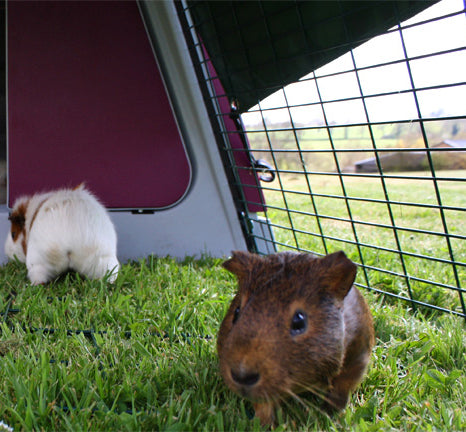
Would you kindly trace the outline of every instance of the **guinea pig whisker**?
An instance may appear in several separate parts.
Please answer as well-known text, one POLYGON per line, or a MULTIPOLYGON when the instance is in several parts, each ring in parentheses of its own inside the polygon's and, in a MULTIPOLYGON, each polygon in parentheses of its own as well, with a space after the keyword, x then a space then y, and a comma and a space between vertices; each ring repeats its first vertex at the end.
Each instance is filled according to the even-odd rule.
MULTIPOLYGON (((318 412, 323 415, 328 417, 328 413, 318 404, 311 400, 306 399, 301 397, 290 389, 289 388, 286 392, 289 397, 289 400, 284 400, 284 405, 290 408, 293 408, 290 402, 290 400, 293 400, 300 405, 305 409, 305 413, 309 415, 311 409, 318 412)), ((322 390, 318 389, 313 389, 309 386, 304 390, 313 394, 321 399, 326 400, 325 396, 322 395, 322 390)))
MULTIPOLYGON (((299 383, 299 388, 300 388, 302 392, 308 392, 312 394, 324 402, 331 405, 332 403, 328 397, 327 395, 327 391, 317 386, 315 386, 308 384, 299 383)), ((316 405, 313 404, 318 410, 324 413, 326 412, 320 408, 316 405)))
POLYGON ((300 419, 300 422, 305 422, 304 417, 309 416, 314 409, 318 409, 318 407, 310 401, 302 398, 294 392, 290 391, 287 394, 288 397, 283 399, 283 404, 287 411, 295 417, 300 419))
MULTIPOLYGON (((294 392, 290 390, 288 390, 287 393, 290 398, 294 400, 304 407, 304 408, 308 409, 308 407, 301 397, 299 397, 299 395, 294 392)), ((289 402, 287 401, 286 401, 287 403, 289 402)))
POLYGON ((326 395, 326 391, 319 387, 315 385, 299 382, 295 382, 297 388, 300 388, 301 392, 307 392, 311 393, 320 399, 326 400, 325 399, 326 395))

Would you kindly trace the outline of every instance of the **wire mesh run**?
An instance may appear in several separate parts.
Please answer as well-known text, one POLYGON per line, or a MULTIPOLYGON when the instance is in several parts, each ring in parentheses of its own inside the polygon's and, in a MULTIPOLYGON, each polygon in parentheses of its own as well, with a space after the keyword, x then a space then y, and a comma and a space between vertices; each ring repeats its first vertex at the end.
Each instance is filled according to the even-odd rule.
POLYGON ((179 13, 198 74, 240 214, 243 220, 250 249, 262 252, 289 250, 306 251, 320 255, 342 250, 360 266, 356 285, 408 302, 413 309, 426 308, 447 312, 466 318, 466 233, 465 224, 466 198, 466 85, 464 70, 466 63, 466 22, 465 3, 459 0, 444 0, 372 39, 358 41, 356 48, 284 87, 277 87, 275 92, 241 115, 242 129, 233 126, 229 119, 235 116, 235 101, 230 98, 226 105, 221 101, 229 97, 215 85, 218 79, 196 29, 199 24, 191 20, 189 2, 179 6, 179 13), (244 176, 256 168, 236 162, 245 149, 230 145, 239 136, 248 143, 250 160, 266 160, 271 164, 275 179, 271 182, 244 182, 244 176), (264 213, 258 213, 253 208, 262 205, 265 199, 264 213), (260 191, 252 199, 250 190, 260 191))

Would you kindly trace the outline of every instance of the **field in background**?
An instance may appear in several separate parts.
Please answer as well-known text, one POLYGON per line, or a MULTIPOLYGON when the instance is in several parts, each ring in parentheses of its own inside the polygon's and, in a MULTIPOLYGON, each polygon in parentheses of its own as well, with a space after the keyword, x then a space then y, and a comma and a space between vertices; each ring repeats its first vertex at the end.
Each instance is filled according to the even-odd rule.
MULTIPOLYGON (((267 133, 264 129, 264 125, 257 123, 246 124, 248 139, 253 154, 256 159, 265 159, 271 162, 275 162, 275 168, 282 170, 303 170, 302 162, 298 150, 302 151, 307 171, 324 171, 337 172, 333 152, 334 148, 337 152, 339 168, 344 171, 352 171, 354 163, 374 156, 371 133, 367 125, 362 125, 331 127, 327 129, 321 126, 314 127, 294 125, 296 129, 293 129, 291 123, 274 123, 268 125, 266 121, 267 133), (271 149, 275 152, 272 156, 271 149)), ((395 123, 372 125, 371 129, 374 140, 378 149, 389 149, 393 150, 407 148, 415 150, 421 150, 425 148, 424 139, 419 123, 395 123)), ((434 147, 447 139, 460 141, 466 139, 466 120, 436 120, 424 122, 425 133, 430 147, 434 147)), ((463 152, 455 156, 448 164, 466 170, 466 157, 463 152)), ((443 169, 446 163, 444 154, 434 153, 434 169, 443 169)), ((247 123, 249 114, 244 114, 243 118, 247 123)))

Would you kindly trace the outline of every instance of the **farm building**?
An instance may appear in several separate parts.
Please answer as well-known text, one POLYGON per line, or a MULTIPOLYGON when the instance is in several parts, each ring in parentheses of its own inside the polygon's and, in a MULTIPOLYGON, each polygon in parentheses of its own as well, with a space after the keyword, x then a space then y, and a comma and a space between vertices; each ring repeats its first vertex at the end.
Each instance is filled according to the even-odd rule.
MULTIPOLYGON (((379 172, 378 160, 381 168, 384 172, 409 171, 422 171, 428 169, 429 165, 427 151, 414 151, 407 149, 393 151, 378 158, 371 158, 359 161, 354 164, 354 172, 379 172)), ((444 140, 439 144, 435 145, 430 148, 434 167, 439 170, 444 169, 451 170, 466 169, 466 162, 464 150, 466 147, 466 140, 444 140), (437 151, 437 149, 446 149, 450 151, 437 151)))

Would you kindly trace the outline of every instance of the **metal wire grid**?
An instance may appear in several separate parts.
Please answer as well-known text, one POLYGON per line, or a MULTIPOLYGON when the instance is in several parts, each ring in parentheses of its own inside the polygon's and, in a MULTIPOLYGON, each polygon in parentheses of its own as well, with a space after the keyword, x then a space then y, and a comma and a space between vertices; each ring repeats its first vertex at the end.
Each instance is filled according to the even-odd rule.
POLYGON ((360 267, 357 285, 410 303, 413 309, 424 307, 465 317, 466 255, 464 219, 466 209, 465 192, 466 147, 437 147, 441 140, 435 130, 452 128, 456 139, 466 140, 466 104, 455 111, 448 108, 442 113, 426 113, 425 95, 434 92, 440 96, 453 90, 459 97, 466 92, 465 79, 450 78, 448 73, 438 76, 433 84, 419 85, 418 68, 428 61, 443 62, 450 55, 466 55, 465 35, 448 48, 435 50, 425 46, 423 53, 410 56, 406 36, 411 31, 429 32, 436 23, 462 19, 466 28, 465 5, 456 1, 452 11, 434 16, 409 20, 389 30, 380 37, 398 38, 402 49, 402 57, 359 65, 357 48, 346 54, 346 64, 315 71, 293 85, 313 84, 314 92, 303 92, 293 99, 290 87, 275 89, 280 93, 269 101, 262 101, 242 116, 253 157, 269 159, 277 176, 273 183, 246 184, 240 180, 240 172, 252 169, 235 163, 235 154, 244 150, 230 147, 230 138, 242 132, 227 126, 225 120, 232 112, 221 108, 219 100, 226 95, 216 93, 213 83, 217 78, 208 66, 209 60, 197 36, 186 5, 178 9, 202 87, 240 213, 245 222, 246 234, 251 249, 257 248, 257 243, 267 243, 277 250, 301 250, 323 255, 342 248, 360 267), (384 68, 402 66, 409 77, 408 86, 381 91, 367 91, 363 75, 384 68), (374 115, 373 106, 388 98, 402 98, 407 96, 414 102, 415 112, 411 117, 374 115), (259 204, 247 198, 247 189, 259 187, 265 193, 267 208, 265 215, 274 235, 264 235, 257 227, 257 216, 247 210, 249 206, 259 204), (385 155, 393 155, 395 148, 398 155, 421 155, 424 159, 423 171, 393 172, 386 168, 385 155), (358 93, 329 99, 320 88, 325 80, 338 80, 351 74, 356 81, 358 93), (354 122, 330 118, 332 105, 354 103, 362 105, 363 119, 354 122), (348 161, 359 157, 372 156, 375 172, 352 172, 347 169, 348 161), (381 133, 398 129, 400 140, 415 141, 410 146, 388 145, 381 133), (321 111, 321 122, 297 120, 296 110, 321 111), (443 158, 453 159, 447 155, 454 155, 460 169, 452 171, 441 170, 443 158), (270 119, 281 115, 282 122, 270 119), (404 218, 403 213, 412 214, 412 218, 404 218))

